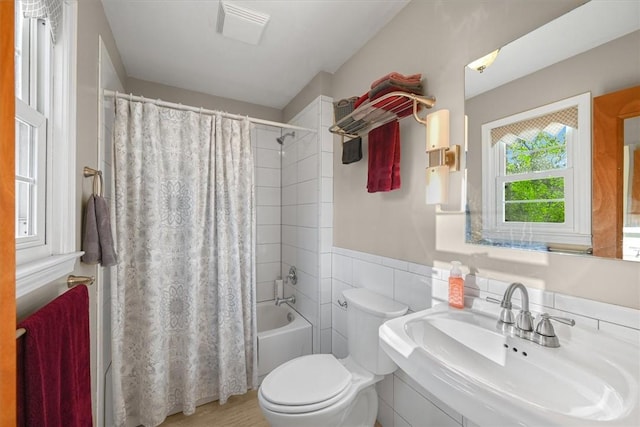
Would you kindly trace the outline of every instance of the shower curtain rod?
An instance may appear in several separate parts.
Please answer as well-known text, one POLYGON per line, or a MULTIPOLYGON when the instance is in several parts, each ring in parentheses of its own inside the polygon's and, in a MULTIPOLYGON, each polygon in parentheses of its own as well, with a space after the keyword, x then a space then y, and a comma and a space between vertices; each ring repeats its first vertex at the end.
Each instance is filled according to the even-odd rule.
POLYGON ((160 106, 189 111, 198 112, 209 114, 221 114, 225 117, 240 120, 246 118, 252 123, 290 129, 317 133, 317 130, 308 128, 301 127, 284 123, 266 120, 219 111, 189 106, 181 104, 164 101, 157 99, 152 99, 130 94, 122 93, 107 89, 103 89, 104 96, 121 98, 139 102, 148 102, 160 106))

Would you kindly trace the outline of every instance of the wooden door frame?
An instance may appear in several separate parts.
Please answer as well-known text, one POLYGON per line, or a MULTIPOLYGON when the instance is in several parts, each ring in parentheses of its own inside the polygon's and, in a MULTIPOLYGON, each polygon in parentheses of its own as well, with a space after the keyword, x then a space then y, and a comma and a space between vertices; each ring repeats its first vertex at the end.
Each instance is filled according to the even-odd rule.
POLYGON ((623 203, 623 172, 624 120, 631 117, 640 116, 640 85, 593 98, 593 118, 592 213, 593 255, 601 257, 622 259, 623 203))
POLYGON ((15 172, 15 141, 14 44, 14 1, 0 0, 0 199, 0 217, 2 221, 0 229, 0 309, 0 360, 0 427, 14 427, 16 423, 16 338, 15 261, 15 172))

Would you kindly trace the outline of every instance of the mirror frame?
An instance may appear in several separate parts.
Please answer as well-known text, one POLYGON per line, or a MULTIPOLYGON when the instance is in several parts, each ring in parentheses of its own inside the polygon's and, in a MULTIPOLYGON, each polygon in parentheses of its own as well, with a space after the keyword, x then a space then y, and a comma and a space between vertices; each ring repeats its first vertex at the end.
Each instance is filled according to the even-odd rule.
POLYGON ((623 255, 622 245, 623 241, 623 194, 620 190, 623 186, 624 119, 640 116, 640 85, 593 98, 593 124, 592 157, 598 158, 598 162, 592 162, 592 244, 595 256, 622 259, 623 255), (615 242, 615 246, 611 246, 610 242, 615 242))

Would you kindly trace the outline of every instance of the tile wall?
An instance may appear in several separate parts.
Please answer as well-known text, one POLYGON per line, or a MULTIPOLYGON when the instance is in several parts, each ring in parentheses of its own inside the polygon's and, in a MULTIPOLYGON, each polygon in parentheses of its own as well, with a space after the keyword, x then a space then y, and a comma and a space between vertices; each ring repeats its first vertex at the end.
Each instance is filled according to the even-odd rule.
MULTIPOLYGON (((334 247, 332 257, 332 353, 340 358, 347 356, 347 341, 346 310, 338 304, 338 300, 343 301, 342 291, 352 287, 363 287, 406 304, 413 311, 422 310, 446 301, 448 296, 448 271, 441 269, 345 249, 334 247)), ((439 426, 474 426, 473 422, 463 417, 420 386, 399 369, 377 385, 379 401, 378 419, 383 427, 397 427, 434 425, 439 426)), ((640 341, 640 311, 590 300, 555 293, 533 288, 527 288, 533 315, 545 312, 575 319, 577 324, 585 327, 599 329, 616 335, 623 340, 640 341)), ((509 283, 468 275, 465 282, 465 294, 469 306, 473 298, 484 298, 488 296, 501 298, 509 283)), ((520 297, 516 292, 514 300, 515 304, 520 297)))
POLYGON ((318 132, 308 132, 297 130, 295 138, 286 138, 282 152, 282 260, 281 271, 282 277, 286 277, 291 266, 296 266, 298 278, 297 286, 286 282, 284 289, 285 296, 296 295, 295 309, 313 325, 313 352, 331 352, 331 265, 333 198, 333 136, 328 132, 328 128, 333 122, 332 99, 322 96, 317 98, 289 122, 293 125, 311 129, 318 129, 318 132))
POLYGON ((281 146, 276 140, 281 134, 281 129, 269 126, 255 125, 252 129, 251 139, 254 158, 255 176, 257 239, 256 256, 256 294, 258 302, 274 299, 274 280, 280 277, 281 249, 281 152, 281 146))

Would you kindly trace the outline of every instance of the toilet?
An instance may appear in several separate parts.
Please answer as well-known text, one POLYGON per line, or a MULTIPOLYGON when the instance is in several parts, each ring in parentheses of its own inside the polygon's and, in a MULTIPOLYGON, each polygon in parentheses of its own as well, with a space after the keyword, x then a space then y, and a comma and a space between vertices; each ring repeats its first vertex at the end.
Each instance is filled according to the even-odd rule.
POLYGON ((259 404, 266 419, 272 427, 311 427, 321 426, 372 427, 376 421, 378 403, 375 384, 398 368, 379 346, 378 329, 385 321, 406 314, 407 306, 362 288, 344 290, 343 295, 347 302, 348 357, 340 360, 329 354, 316 354, 298 357, 279 366, 266 376, 258 391, 259 404))

